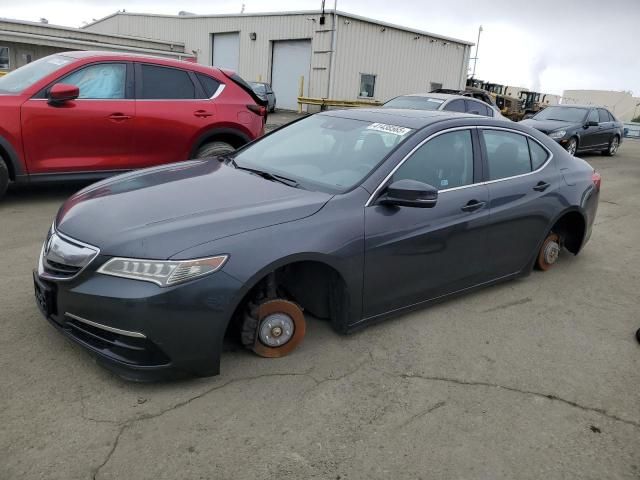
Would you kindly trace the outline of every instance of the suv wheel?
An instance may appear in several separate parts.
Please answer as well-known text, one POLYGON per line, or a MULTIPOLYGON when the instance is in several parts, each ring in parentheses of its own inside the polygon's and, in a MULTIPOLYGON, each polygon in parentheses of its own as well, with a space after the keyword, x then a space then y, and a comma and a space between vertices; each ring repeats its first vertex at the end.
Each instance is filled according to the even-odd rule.
POLYGON ((9 181, 9 172, 7 167, 4 161, 0 158, 0 198, 4 195, 8 187, 9 181))
POLYGON ((205 158, 218 156, 230 153, 236 150, 231 144, 223 141, 212 141, 214 142, 207 143, 200 147, 195 155, 195 158, 205 158))

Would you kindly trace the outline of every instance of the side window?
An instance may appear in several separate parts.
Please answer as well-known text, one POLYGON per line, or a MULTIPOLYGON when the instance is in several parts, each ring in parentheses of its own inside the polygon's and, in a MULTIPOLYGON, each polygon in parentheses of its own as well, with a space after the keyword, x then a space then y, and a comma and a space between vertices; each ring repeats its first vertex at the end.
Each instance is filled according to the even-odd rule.
POLYGON ((143 64, 141 65, 142 79, 141 95, 137 98, 146 99, 195 99, 195 88, 188 73, 183 70, 172 68, 143 64))
POLYGON ((430 185, 440 190, 468 185, 473 183, 473 150, 470 130, 462 130, 439 135, 422 146, 394 173, 392 181, 407 179, 416 180, 430 185))
POLYGON ((199 73, 195 73, 202 86, 205 92, 207 98, 211 98, 215 93, 218 89, 221 83, 207 75, 199 73))
POLYGON ((443 109, 444 110, 449 111, 460 112, 464 113, 465 111, 465 101, 461 99, 457 99, 448 103, 443 109))
POLYGON ((125 99, 126 64, 107 63, 91 65, 77 70, 56 82, 73 85, 79 87, 79 99, 125 99))
POLYGON ((527 173, 531 171, 531 163, 527 138, 522 135, 514 133, 496 130, 482 130, 482 136, 486 151, 490 180, 495 180, 527 173))
POLYGON ((613 122, 617 122, 616 118, 615 118, 611 112, 608 112, 610 120, 609 121, 613 122))
POLYGON ((549 155, 548 152, 535 141, 529 138, 527 139, 529 146, 532 170, 536 170, 542 166, 547 160, 549 155))
POLYGON ((592 110, 591 109, 587 118, 587 121, 590 122, 590 121, 599 122, 599 115, 597 110, 595 109, 592 110))
POLYGON ((608 114, 607 110, 602 109, 598 109, 599 117, 599 122, 608 122, 610 121, 609 116, 609 112, 608 114))
POLYGON ((489 111, 487 106, 479 102, 471 100, 467 100, 466 103, 467 112, 470 113, 485 116, 494 116, 489 111))

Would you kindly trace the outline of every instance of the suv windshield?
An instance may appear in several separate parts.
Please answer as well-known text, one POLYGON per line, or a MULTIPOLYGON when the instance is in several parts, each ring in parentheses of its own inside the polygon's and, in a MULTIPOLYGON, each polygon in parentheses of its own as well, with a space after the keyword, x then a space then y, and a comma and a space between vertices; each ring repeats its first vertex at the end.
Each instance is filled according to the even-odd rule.
POLYGON ((386 102, 382 107, 385 108, 411 109, 422 110, 436 110, 446 101, 442 99, 431 97, 409 96, 400 96, 386 102))
POLYGON ((563 107, 549 106, 531 118, 538 120, 556 120, 577 123, 582 122, 587 114, 588 110, 584 108, 574 107, 563 107))
POLYGON ((0 93, 19 93, 53 72, 74 61, 73 58, 61 55, 52 55, 35 61, 17 69, 0 78, 0 93))
POLYGON ((306 118, 277 131, 252 144, 235 155, 234 160, 238 167, 260 171, 294 181, 302 188, 338 193, 346 191, 360 182, 398 145, 415 131, 404 127, 319 114, 306 118))

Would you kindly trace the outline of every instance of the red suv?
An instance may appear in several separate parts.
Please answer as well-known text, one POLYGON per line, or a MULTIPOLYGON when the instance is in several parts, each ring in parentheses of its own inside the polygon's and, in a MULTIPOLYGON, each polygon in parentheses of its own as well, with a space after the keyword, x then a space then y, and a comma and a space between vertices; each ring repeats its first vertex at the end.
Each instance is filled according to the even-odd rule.
POLYGON ((35 61, 0 78, 0 197, 5 192, 9 181, 22 182, 81 179, 98 179, 123 171, 194 158, 227 153, 263 134, 266 109, 249 85, 233 72, 181 61, 129 54, 84 51, 56 54, 35 61))

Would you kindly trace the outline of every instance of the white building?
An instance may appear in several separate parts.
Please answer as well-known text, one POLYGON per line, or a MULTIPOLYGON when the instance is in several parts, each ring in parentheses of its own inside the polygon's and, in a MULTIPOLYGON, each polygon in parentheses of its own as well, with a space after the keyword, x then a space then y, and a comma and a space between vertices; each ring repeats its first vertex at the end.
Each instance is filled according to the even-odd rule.
POLYGON ((411 29, 342 12, 301 11, 297 12, 224 15, 199 15, 185 14, 175 16, 118 12, 86 26, 83 30, 100 33, 133 36, 168 41, 173 40, 185 43, 185 50, 195 54, 199 63, 232 69, 249 81, 271 82, 280 108, 296 109, 300 77, 304 77, 304 96, 342 100, 366 100, 385 101, 400 94, 429 91, 438 87, 464 89, 470 50, 472 43, 418 30, 411 29))
POLYGON ((640 98, 632 96, 631 92, 621 91, 591 90, 565 90, 562 97, 562 104, 581 104, 602 106, 608 108, 619 120, 627 122, 640 115, 640 98))

